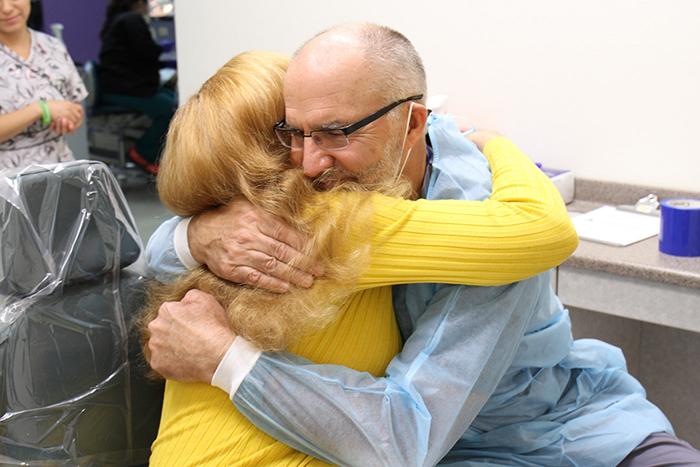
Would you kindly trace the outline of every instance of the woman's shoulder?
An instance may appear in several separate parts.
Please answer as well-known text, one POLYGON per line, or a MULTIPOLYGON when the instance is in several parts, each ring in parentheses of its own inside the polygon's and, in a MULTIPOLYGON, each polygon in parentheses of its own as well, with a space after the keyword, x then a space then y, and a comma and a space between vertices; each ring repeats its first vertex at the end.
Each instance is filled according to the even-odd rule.
POLYGON ((30 32, 34 41, 41 44, 49 44, 53 46, 61 46, 62 42, 53 36, 37 30, 29 29, 30 32))
POLYGON ((58 39, 52 36, 40 31, 30 29, 32 36, 32 41, 34 45, 44 50, 51 51, 57 50, 62 52, 66 50, 65 45, 58 39))

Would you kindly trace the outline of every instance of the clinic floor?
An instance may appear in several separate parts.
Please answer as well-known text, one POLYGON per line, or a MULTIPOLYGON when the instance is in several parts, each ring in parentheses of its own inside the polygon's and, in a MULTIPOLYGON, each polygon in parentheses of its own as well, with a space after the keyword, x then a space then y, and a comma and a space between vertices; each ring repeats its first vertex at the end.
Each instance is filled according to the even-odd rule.
POLYGON ((140 180, 131 181, 122 188, 130 208, 134 217, 142 239, 145 246, 151 235, 161 223, 173 215, 159 201, 154 181, 140 180))

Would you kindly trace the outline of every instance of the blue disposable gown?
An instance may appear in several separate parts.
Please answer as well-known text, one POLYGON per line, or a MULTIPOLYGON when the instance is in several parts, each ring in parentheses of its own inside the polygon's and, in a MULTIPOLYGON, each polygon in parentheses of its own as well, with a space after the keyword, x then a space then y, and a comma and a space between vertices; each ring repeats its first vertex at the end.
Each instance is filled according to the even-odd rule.
MULTIPOLYGON (((289 353, 263 353, 232 399, 238 409, 259 428, 295 448, 334 464, 363 466, 426 466, 440 463, 457 465, 614 466, 651 433, 673 430, 664 415, 646 399, 642 386, 627 372, 621 350, 594 339, 572 341, 570 318, 550 287, 549 272, 520 282, 500 287, 477 287, 434 284, 418 284, 394 287, 394 306, 405 344, 381 378, 335 365, 319 365, 289 353)), ((423 194, 430 199, 485 199, 491 191, 491 177, 486 159, 473 144, 463 138, 450 118, 429 116, 429 132, 433 155, 423 194)), ((182 269, 172 249, 172 234, 177 218, 164 225, 149 244, 150 263, 163 278, 182 269)))

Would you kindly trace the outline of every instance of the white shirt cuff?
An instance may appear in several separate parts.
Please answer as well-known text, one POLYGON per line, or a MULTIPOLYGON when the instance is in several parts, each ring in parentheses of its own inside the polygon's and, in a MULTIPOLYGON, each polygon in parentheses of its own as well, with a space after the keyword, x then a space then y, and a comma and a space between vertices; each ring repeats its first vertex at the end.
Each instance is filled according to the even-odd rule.
POLYGON ((173 246, 176 254, 181 263, 188 269, 191 270, 200 266, 201 264, 195 260, 191 254, 188 242, 188 226, 193 217, 186 217, 181 220, 175 228, 173 240, 173 246))
POLYGON ((211 383, 212 386, 218 387, 228 393, 230 398, 233 398, 243 380, 250 372, 255 365, 261 354, 261 350, 241 336, 237 336, 229 348, 219 364, 213 376, 211 383))

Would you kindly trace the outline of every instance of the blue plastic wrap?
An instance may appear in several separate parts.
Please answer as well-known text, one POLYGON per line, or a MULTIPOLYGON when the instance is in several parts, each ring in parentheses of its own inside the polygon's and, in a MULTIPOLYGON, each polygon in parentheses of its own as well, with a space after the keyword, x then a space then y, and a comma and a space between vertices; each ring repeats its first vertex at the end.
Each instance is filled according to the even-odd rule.
POLYGON ((0 465, 133 465, 147 463, 150 445, 156 434, 162 400, 162 385, 147 381, 133 322, 145 296, 145 279, 136 272, 124 269, 136 262, 142 250, 141 240, 120 188, 106 166, 98 162, 80 161, 46 167, 33 166, 17 172, 3 172, 0 178, 0 408, 0 465))

